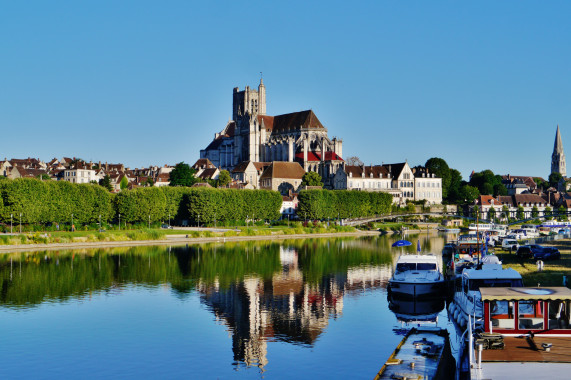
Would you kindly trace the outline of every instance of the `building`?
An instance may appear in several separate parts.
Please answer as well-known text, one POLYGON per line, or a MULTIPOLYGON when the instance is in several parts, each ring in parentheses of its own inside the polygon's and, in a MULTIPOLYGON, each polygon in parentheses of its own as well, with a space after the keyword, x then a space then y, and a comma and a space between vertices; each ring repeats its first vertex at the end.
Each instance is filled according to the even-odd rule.
POLYGON ((562 177, 566 177, 566 164, 562 141, 560 133, 559 126, 557 125, 556 135, 555 139, 554 148, 552 155, 551 166, 551 173, 561 173, 562 177))
POLYGON ((299 187, 301 186, 302 178, 305 172, 299 163, 295 162, 286 162, 274 161, 264 171, 260 177, 260 188, 262 189, 278 191, 283 195, 289 194, 291 192, 298 192, 299 187))
POLYGON ((430 173, 426 167, 418 166, 411 169, 414 175, 414 201, 425 201, 429 205, 442 203, 442 179, 437 177, 434 173, 430 173))
POLYGON ((262 79, 256 91, 247 87, 242 91, 235 87, 233 91, 233 105, 232 118, 220 133, 216 133, 212 142, 204 149, 200 151, 200 158, 210 160, 215 166, 231 171, 244 161, 259 162, 272 162, 276 161, 293 162, 298 162, 305 171, 314 171, 320 174, 326 187, 332 187, 333 177, 339 167, 343 164, 342 153, 342 140, 328 137, 328 132, 312 110, 308 110, 273 116, 266 115, 266 91, 262 79))
POLYGON ((265 169, 270 165, 270 163, 262 162, 243 161, 232 170, 231 175, 234 181, 244 184, 248 184, 255 188, 259 188, 259 181, 260 177, 265 169))

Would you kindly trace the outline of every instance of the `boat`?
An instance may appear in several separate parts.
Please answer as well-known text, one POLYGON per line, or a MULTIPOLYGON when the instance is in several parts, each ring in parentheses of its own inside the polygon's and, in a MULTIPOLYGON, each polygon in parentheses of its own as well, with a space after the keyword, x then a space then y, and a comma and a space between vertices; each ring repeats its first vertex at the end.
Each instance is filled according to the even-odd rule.
POLYGON ((412 323, 437 322, 439 313, 444 309, 445 301, 444 297, 439 298, 435 297, 429 297, 425 298, 421 297, 412 299, 408 297, 400 297, 391 293, 388 297, 389 308, 395 315, 398 321, 405 323, 412 323))
POLYGON ((452 228, 442 227, 438 227, 437 230, 438 232, 449 233, 458 233, 462 230, 459 228, 452 228))
POLYGON ((445 329, 434 326, 424 326, 411 329, 405 336, 382 367, 375 377, 375 380, 386 379, 441 379, 450 378, 454 376, 452 362, 448 340, 448 333, 445 329))
POLYGON ((389 291, 393 294, 412 297, 440 294, 444 288, 444 278, 439 268, 436 256, 432 254, 421 255, 420 253, 415 255, 401 255, 397 262, 393 276, 389 281, 389 291))
POLYGON ((483 312, 480 291, 484 288, 515 287, 523 287, 523 281, 521 275, 513 269, 509 268, 503 268, 498 258, 494 255, 487 255, 482 257, 481 262, 475 265, 467 266, 459 273, 457 271, 454 279, 454 294, 453 301, 448 308, 456 323, 464 329, 467 324, 470 315, 478 326, 482 323, 483 312))
POLYGON ((507 377, 521 379, 551 379, 568 378, 571 370, 571 318, 570 314, 571 300, 571 289, 564 287, 497 287, 480 289, 483 311, 483 327, 481 331, 472 328, 467 338, 465 353, 469 359, 472 379, 494 379, 507 377))

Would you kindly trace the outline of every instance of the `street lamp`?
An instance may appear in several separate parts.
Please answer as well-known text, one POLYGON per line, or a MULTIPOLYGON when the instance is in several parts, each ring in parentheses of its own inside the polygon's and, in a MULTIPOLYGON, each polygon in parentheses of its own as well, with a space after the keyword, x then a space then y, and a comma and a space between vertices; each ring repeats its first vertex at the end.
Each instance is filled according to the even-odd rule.
POLYGON ((150 230, 150 215, 148 215, 148 227, 150 230))
POLYGON ((216 212, 214 215, 215 229, 217 227, 216 220, 216 212))
POLYGON ((198 216, 197 223, 198 223, 197 227, 199 228, 200 226, 200 222, 199 224, 200 218, 200 214, 198 214, 198 216))
POLYGON ((11 227, 10 231, 12 232, 10 232, 12 235, 13 231, 13 227, 12 229, 13 223, 13 214, 10 215, 11 219, 11 227))
POLYGON ((71 215, 72 233, 74 229, 73 214, 73 212, 71 215))
POLYGON ((170 213, 169 211, 168 218, 168 227, 170 227, 170 213))
POLYGON ((21 235, 22 231, 21 222, 22 217, 22 213, 20 212, 19 216, 20 218, 19 222, 20 228, 19 226, 20 233, 21 235))
POLYGON ((121 216, 120 212, 118 215, 119 219, 119 230, 120 232, 121 223, 121 219, 120 221, 121 216))
POLYGON ((99 215, 99 232, 102 232, 101 217, 101 215, 99 215))

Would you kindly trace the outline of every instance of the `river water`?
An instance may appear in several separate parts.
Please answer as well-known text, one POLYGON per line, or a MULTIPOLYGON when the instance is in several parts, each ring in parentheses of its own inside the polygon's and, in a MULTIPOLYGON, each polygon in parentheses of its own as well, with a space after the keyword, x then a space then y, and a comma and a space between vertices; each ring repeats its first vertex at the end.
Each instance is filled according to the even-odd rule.
MULTIPOLYGON (((0 377, 5 378, 224 378, 373 378, 402 338, 402 323, 388 305, 386 287, 399 254, 406 251, 413 253, 419 239, 423 250, 439 255, 446 240, 443 236, 414 235, 406 237, 415 244, 403 249, 391 248, 391 243, 400 237, 377 237, 248 242, 165 247, 146 247, 0 254, 0 377)), ((439 324, 447 323, 443 304, 426 305, 436 316, 440 311, 439 324)), ((397 305, 397 312, 411 312, 417 305, 397 305)))

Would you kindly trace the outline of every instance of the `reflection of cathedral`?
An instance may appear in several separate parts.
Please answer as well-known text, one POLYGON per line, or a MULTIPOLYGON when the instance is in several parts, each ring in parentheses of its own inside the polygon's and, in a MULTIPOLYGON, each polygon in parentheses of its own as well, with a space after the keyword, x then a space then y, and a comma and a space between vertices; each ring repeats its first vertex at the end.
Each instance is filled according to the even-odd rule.
POLYGON ((339 167, 343 165, 342 154, 342 140, 335 138, 330 139, 327 134, 327 130, 321 123, 313 111, 309 110, 274 116, 266 116, 266 89, 261 79, 257 91, 248 87, 241 91, 234 87, 233 94, 233 111, 232 118, 221 132, 215 134, 215 138, 205 149, 200 151, 200 158, 208 158, 214 165, 223 169, 231 170, 239 164, 245 162, 271 162, 276 161, 297 162, 307 171, 314 171, 320 174, 327 184, 339 167))
POLYGON ((244 362, 247 366, 256 365, 262 370, 267 363, 267 339, 312 345, 328 325, 330 317, 336 318, 343 313, 343 297, 346 292, 371 288, 384 287, 385 278, 390 271, 390 266, 351 269, 346 273, 325 275, 320 281, 311 283, 304 281, 303 273, 298 266, 298 254, 295 249, 280 247, 280 261, 282 265, 282 272, 275 273, 269 281, 258 277, 246 277, 243 282, 233 284, 227 288, 221 289, 215 284, 199 284, 198 289, 202 294, 202 301, 208 305, 218 318, 224 321, 231 329, 234 358, 236 363, 244 362))

